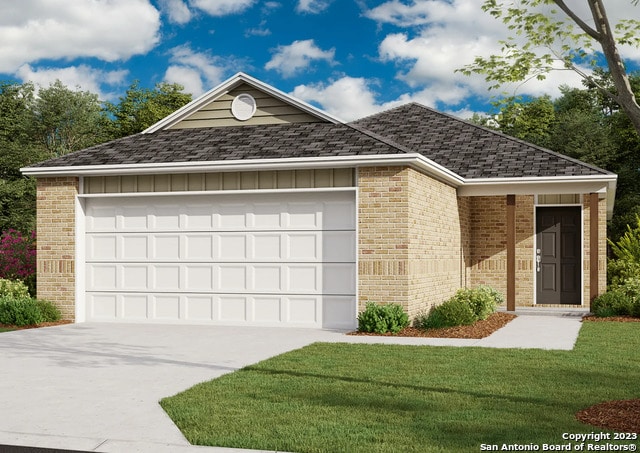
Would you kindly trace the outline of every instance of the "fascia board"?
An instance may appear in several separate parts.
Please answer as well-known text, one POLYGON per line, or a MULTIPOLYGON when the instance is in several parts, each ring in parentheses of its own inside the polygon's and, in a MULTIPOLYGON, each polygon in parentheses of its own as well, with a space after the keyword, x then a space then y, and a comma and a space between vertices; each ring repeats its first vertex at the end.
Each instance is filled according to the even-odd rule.
POLYGON ((176 111, 147 128, 141 133, 146 134, 169 128, 182 120, 217 98, 223 95, 241 83, 246 83, 255 87, 282 101, 292 105, 314 116, 335 124, 344 122, 337 118, 321 110, 291 96, 246 74, 239 72, 233 76, 176 111))
POLYGON ((107 165, 93 166, 49 167, 28 167, 20 169, 24 175, 38 177, 75 176, 105 176, 178 173, 249 171, 276 170, 316 168, 336 168, 374 166, 411 166, 456 187, 463 183, 463 179, 454 173, 419 154, 393 154, 389 155, 351 156, 338 156, 305 158, 271 159, 252 159, 228 161, 162 163, 150 164, 107 165))

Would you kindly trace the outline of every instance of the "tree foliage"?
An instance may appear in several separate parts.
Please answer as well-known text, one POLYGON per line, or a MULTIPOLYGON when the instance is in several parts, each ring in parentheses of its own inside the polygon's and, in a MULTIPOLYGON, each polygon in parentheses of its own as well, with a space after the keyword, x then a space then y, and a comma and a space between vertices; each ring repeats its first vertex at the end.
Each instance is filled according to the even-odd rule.
POLYGON ((19 169, 45 159, 59 156, 119 137, 140 132, 157 121, 190 101, 191 95, 183 93, 181 86, 173 84, 159 84, 153 90, 141 88, 138 83, 132 84, 125 97, 121 98, 119 104, 102 103, 95 93, 67 88, 63 83, 57 81, 48 87, 43 87, 37 93, 33 83, 0 82, 0 234, 11 229, 30 234, 35 228, 36 185, 34 179, 23 176, 19 169))
MULTIPOLYGON (((487 57, 476 57, 473 63, 459 70, 468 75, 474 73, 483 74, 493 89, 508 83, 518 83, 533 79, 543 80, 551 70, 573 70, 619 106, 629 118, 636 132, 640 134, 640 107, 637 102, 618 47, 622 45, 640 46, 640 21, 633 19, 623 19, 612 26, 609 21, 603 0, 587 0, 591 17, 584 18, 579 15, 575 1, 570 8, 563 0, 485 0, 482 7, 485 12, 506 24, 512 35, 501 41, 501 54, 487 57), (605 58, 608 71, 611 76, 612 86, 602 85, 597 78, 581 68, 581 64, 587 63, 593 68, 598 68, 601 54, 605 58)), ((629 0, 633 5, 637 5, 638 0, 629 0)))

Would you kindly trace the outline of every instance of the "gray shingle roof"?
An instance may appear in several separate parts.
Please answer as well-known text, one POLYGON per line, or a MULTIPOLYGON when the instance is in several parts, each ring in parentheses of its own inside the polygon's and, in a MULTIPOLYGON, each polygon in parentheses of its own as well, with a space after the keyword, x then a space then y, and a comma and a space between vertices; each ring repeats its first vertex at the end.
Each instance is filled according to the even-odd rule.
POLYGON ((585 163, 497 132, 436 111, 415 103, 411 103, 353 122, 352 124, 382 135, 419 153, 465 178, 488 178, 607 175, 611 173, 585 163))
POLYGON ((289 158, 379 155, 419 153, 465 178, 488 178, 607 175, 611 173, 590 165, 419 105, 412 103, 347 124, 310 123, 187 129, 159 131, 148 134, 139 134, 102 144, 77 152, 36 164, 32 168, 222 161, 227 160, 249 160, 289 158))
POLYGON ((401 147, 390 145, 360 132, 354 128, 343 124, 315 123, 299 123, 291 124, 185 129, 159 131, 149 134, 138 134, 102 144, 80 151, 33 165, 33 167, 53 167, 161 163, 259 159, 369 155, 403 153, 401 147))

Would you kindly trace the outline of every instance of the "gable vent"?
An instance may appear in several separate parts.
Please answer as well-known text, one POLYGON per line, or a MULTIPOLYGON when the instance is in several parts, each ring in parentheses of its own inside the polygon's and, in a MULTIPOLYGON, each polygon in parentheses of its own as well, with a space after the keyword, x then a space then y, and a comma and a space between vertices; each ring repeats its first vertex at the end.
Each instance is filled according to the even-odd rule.
POLYGON ((257 106, 256 101, 251 95, 245 93, 237 95, 232 102, 231 109, 233 116, 237 119, 241 121, 245 121, 253 117, 256 111, 257 106))

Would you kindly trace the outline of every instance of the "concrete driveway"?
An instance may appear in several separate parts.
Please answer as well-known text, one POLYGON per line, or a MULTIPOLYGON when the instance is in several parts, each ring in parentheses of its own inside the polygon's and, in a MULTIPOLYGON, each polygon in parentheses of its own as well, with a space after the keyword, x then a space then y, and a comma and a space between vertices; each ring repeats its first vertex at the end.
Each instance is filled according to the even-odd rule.
POLYGON ((63 326, 10 332, 0 334, 0 400, 3 406, 0 412, 0 444, 28 444, 36 446, 104 451, 147 451, 141 445, 151 443, 150 451, 177 451, 179 446, 190 445, 157 403, 161 398, 172 395, 200 382, 211 379, 284 352, 299 348, 316 341, 337 341, 342 335, 338 332, 308 329, 122 324, 75 324, 63 326), (139 449, 130 444, 123 444, 121 449, 116 447, 121 440, 139 443, 139 449), (97 448, 104 443, 111 443, 111 448, 97 448))
POLYGON ((327 342, 372 343, 502 348, 533 348, 569 350, 573 348, 580 329, 582 311, 571 312, 557 311, 541 312, 525 312, 507 326, 481 340, 430 338, 346 336, 341 332, 311 329, 127 324, 77 324, 4 333, 0 334, 0 450, 3 444, 108 452, 173 452, 235 451, 239 450, 191 446, 160 407, 158 401, 195 385, 271 357, 318 341, 327 342))

